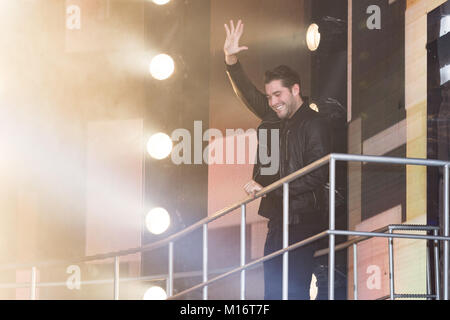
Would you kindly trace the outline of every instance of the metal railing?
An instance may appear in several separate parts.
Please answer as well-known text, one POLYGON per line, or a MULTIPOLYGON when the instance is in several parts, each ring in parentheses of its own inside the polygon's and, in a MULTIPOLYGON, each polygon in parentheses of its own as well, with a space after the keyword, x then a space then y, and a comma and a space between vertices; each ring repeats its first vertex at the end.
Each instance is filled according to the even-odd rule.
MULTIPOLYGON (((391 236, 388 243, 389 256, 389 282, 390 294, 380 298, 382 300, 390 298, 392 301, 396 298, 406 298, 410 297, 419 298, 433 298, 440 299, 439 286, 440 288, 439 275, 439 261, 438 259, 439 255, 437 243, 438 241, 434 239, 434 253, 435 281, 436 295, 431 295, 429 291, 431 287, 430 270, 430 253, 427 246, 427 252, 426 256, 427 260, 426 270, 427 274, 427 294, 396 294, 394 291, 394 264, 393 243, 393 239, 391 236)), ((351 245, 353 248, 353 294, 354 300, 358 300, 358 270, 357 247, 360 242, 366 241, 373 238, 369 236, 359 236, 338 245, 336 245, 335 250, 337 251, 349 248, 351 245)), ((387 232, 391 233, 396 230, 420 231, 433 232, 436 237, 438 235, 439 227, 434 226, 420 225, 400 224, 402 225, 390 225, 371 231, 373 233, 383 233, 387 232)), ((315 251, 314 257, 318 257, 329 254, 330 249, 328 248, 315 251)))
MULTIPOLYGON (((399 294, 395 293, 394 278, 394 252, 393 238, 389 238, 389 261, 390 299, 393 300, 397 298, 407 298, 411 297, 418 298, 435 298, 438 300, 440 299, 439 278, 439 263, 438 259, 439 253, 438 251, 437 240, 434 240, 433 247, 434 245, 434 254, 435 262, 434 260, 435 272, 435 282, 436 294, 432 295, 430 292, 431 283, 430 274, 430 253, 427 245, 427 251, 426 258, 427 256, 426 266, 427 294, 399 294)), ((436 237, 439 231, 439 227, 430 226, 422 225, 388 225, 388 232, 392 233, 395 231, 411 231, 415 230, 416 231, 433 232, 436 237)))
MULTIPOLYGON (((375 237, 416 239, 440 241, 444 241, 444 263, 443 298, 448 301, 448 290, 449 280, 448 276, 449 256, 449 172, 450 162, 436 160, 340 154, 330 154, 318 160, 264 188, 256 194, 216 212, 211 216, 203 219, 179 232, 159 241, 139 247, 74 259, 37 263, 32 265, 31 299, 35 298, 37 268, 58 264, 77 263, 114 258, 114 299, 119 299, 119 257, 136 253, 150 251, 168 245, 168 278, 167 282, 168 294, 168 299, 173 299, 203 287, 203 300, 208 299, 208 285, 236 273, 240 272, 240 298, 245 300, 245 271, 251 267, 283 254, 282 297, 283 301, 288 298, 288 252, 329 235, 328 296, 329 300, 334 300, 335 258, 335 237, 339 235, 367 238, 375 237), (335 217, 336 161, 370 162, 390 164, 412 165, 442 167, 444 174, 444 236, 434 236, 411 234, 401 234, 374 232, 363 232, 339 230, 335 230, 335 217), (329 163, 329 177, 330 181, 329 196, 329 229, 292 245, 288 245, 289 197, 289 183, 321 167, 329 163), (280 187, 283 187, 283 248, 277 251, 249 263, 245 262, 245 250, 246 236, 245 232, 246 210, 247 204, 280 187), (240 249, 240 267, 239 267, 208 280, 208 224, 240 208, 241 210, 241 219, 240 232, 241 236, 240 249), (203 282, 173 296, 173 246, 175 241, 200 228, 203 228, 203 282)), ((30 267, 30 263, 26 265, 2 266, 0 270, 5 269, 30 267)))

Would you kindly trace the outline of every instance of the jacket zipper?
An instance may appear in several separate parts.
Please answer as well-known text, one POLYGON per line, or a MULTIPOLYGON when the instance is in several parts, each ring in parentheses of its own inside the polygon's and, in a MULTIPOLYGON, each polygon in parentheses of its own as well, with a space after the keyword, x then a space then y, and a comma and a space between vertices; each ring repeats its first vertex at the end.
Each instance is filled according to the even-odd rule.
MULTIPOLYGON (((262 126, 262 125, 267 123, 272 124, 281 123, 282 121, 283 120, 276 121, 272 121, 264 120, 259 124, 258 129, 262 126)), ((261 170, 261 166, 259 165, 258 164, 258 168, 253 178, 254 179, 259 175, 261 170)), ((279 178, 281 178, 281 170, 279 170, 279 178)))

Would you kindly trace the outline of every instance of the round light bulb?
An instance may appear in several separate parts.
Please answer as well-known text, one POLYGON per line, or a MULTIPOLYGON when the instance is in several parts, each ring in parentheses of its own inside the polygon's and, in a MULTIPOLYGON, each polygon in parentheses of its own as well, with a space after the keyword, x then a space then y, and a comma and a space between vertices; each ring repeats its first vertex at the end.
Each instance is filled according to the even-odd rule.
POLYGON ((167 295, 165 291, 165 290, 158 286, 152 286, 154 287, 150 287, 145 293, 143 297, 143 300, 165 300, 167 299, 167 295))
POLYGON ((166 54, 159 54, 153 58, 150 64, 150 72, 152 76, 156 79, 160 80, 164 80, 168 78, 173 74, 175 67, 173 59, 168 55, 166 54))
POLYGON ((154 234, 161 234, 167 230, 170 225, 171 222, 169 213, 163 208, 158 207, 151 210, 147 213, 145 220, 146 226, 148 230, 149 231, 154 234))
POLYGON ((147 150, 150 155, 151 156, 156 159, 160 160, 165 158, 171 153, 173 146, 173 145, 172 141, 168 135, 164 133, 156 133, 150 137, 147 143, 147 150))
POLYGON ((154 3, 158 5, 162 5, 166 4, 171 0, 153 0, 154 3))

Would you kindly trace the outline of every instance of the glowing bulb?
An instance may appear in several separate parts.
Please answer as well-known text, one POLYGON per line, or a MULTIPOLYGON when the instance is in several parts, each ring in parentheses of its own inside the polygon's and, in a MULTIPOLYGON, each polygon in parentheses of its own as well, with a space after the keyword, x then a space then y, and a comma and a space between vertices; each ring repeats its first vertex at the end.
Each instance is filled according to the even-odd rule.
POLYGON ((307 28, 306 40, 309 50, 314 51, 319 47, 320 41, 320 37, 319 28, 317 24, 312 24, 307 28))
POLYGON ((168 135, 163 133, 157 133, 153 135, 152 135, 148 141, 147 144, 147 150, 150 155, 154 158, 160 160, 165 158, 171 153, 173 146, 172 141, 168 135))
POLYGON ((147 213, 145 220, 146 226, 149 231, 154 234, 160 234, 166 231, 170 225, 170 216, 168 212, 163 208, 158 207, 151 210, 147 213))
POLYGON ((318 107, 315 103, 311 103, 310 106, 311 109, 317 112, 319 112, 318 107))
POLYGON ((154 287, 150 287, 145 293, 143 297, 143 300, 165 300, 167 299, 167 295, 165 291, 165 290, 158 286, 152 286, 154 287))
POLYGON ((317 281, 317 277, 313 273, 310 287, 310 300, 316 300, 318 293, 317 281))
POLYGON ((158 5, 162 5, 166 4, 171 0, 153 0, 154 3, 158 5))
POLYGON ((150 64, 150 72, 152 76, 156 79, 160 80, 164 80, 170 77, 173 73, 175 68, 173 59, 168 55, 166 54, 159 54, 153 58, 150 64))

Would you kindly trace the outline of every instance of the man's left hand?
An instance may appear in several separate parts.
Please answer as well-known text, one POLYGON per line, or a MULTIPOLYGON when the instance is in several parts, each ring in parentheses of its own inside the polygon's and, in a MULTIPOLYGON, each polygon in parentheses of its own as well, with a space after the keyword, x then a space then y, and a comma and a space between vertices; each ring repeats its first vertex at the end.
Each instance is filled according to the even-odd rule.
POLYGON ((253 180, 252 180, 245 184, 244 188, 245 192, 249 195, 251 195, 254 197, 257 195, 255 194, 264 188, 259 184, 253 180))

